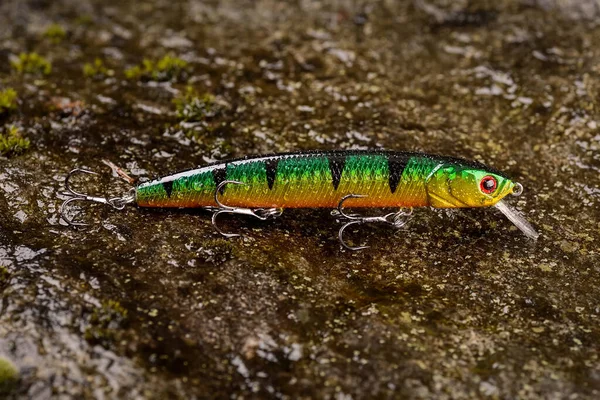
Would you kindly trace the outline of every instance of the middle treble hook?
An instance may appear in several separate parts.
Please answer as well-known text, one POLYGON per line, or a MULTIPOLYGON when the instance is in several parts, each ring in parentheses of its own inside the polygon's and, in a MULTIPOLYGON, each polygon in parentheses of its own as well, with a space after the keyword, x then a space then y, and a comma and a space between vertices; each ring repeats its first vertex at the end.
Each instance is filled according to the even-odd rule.
POLYGON ((343 206, 345 201, 354 198, 364 198, 369 196, 356 194, 348 194, 342 198, 338 204, 337 211, 341 217, 348 221, 339 229, 338 238, 343 247, 349 250, 355 251, 365 249, 371 247, 366 245, 360 246, 349 246, 345 241, 343 237, 344 230, 350 226, 371 223, 382 223, 393 226, 395 228, 399 228, 405 225, 409 221, 408 217, 412 214, 412 208, 409 208, 409 211, 400 210, 396 212, 393 212, 380 216, 365 217, 346 213, 343 206))
POLYGON ((251 216, 263 221, 272 218, 278 218, 282 213, 284 209, 276 208, 257 208, 253 209, 251 208, 233 207, 223 204, 219 198, 219 194, 226 184, 243 185, 247 185, 246 183, 232 180, 225 180, 216 187, 214 194, 214 200, 218 207, 206 207, 211 211, 213 211, 212 220, 211 218, 212 224, 215 230, 222 235, 228 238, 237 237, 242 235, 235 233, 228 233, 221 230, 217 224, 217 217, 222 214, 238 214, 251 216))

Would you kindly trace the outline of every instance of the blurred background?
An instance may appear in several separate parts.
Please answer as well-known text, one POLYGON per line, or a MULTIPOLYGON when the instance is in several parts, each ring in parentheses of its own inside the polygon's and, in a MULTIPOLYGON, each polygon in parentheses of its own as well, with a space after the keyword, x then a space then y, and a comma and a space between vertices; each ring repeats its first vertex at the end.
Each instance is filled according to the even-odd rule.
POLYGON ((597 0, 397 1, 197 1, 1 0, 0 9, 0 397, 20 399, 305 398, 343 399, 376 398, 597 398, 600 390, 599 332, 600 125, 600 4, 597 0), (86 208, 83 217, 93 225, 85 230, 71 230, 57 219, 64 177, 73 167, 87 167, 104 174, 78 183, 88 192, 119 194, 128 188, 100 161, 107 158, 141 180, 227 158, 292 150, 352 148, 415 150, 475 159, 503 170, 525 186, 524 196, 510 201, 543 233, 536 243, 526 240, 497 210, 419 211, 409 226, 397 232, 378 226, 350 234, 354 241, 375 244, 369 251, 354 254, 340 249, 336 236, 338 226, 326 210, 293 210, 274 222, 262 223, 241 218, 228 220, 229 228, 248 234, 243 239, 225 240, 213 231, 207 212, 86 208))

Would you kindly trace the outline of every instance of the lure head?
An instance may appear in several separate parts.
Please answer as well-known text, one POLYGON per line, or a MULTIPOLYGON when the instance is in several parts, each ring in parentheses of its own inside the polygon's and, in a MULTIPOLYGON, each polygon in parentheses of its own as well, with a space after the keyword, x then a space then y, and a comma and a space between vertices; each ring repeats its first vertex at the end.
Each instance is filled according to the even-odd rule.
POLYGON ((426 188, 430 205, 437 208, 480 207, 486 207, 494 205, 507 195, 515 191, 516 184, 506 177, 497 172, 493 172, 488 168, 484 166, 440 165, 428 178, 426 182, 426 188))

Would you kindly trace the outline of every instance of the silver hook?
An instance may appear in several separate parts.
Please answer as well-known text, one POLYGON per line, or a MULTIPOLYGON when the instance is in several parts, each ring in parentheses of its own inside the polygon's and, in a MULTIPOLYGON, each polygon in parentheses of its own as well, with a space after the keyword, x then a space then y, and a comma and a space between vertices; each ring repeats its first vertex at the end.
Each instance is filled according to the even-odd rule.
POLYGON ((258 208, 254 209, 228 206, 222 203, 219 198, 219 194, 226 184, 247 185, 246 183, 238 181, 229 180, 225 180, 218 185, 215 190, 214 197, 215 202, 218 208, 206 207, 214 212, 211 219, 213 226, 217 232, 228 238, 242 236, 239 234, 223 232, 217 225, 217 217, 222 214, 234 214, 251 216, 263 221, 272 218, 277 218, 283 213, 283 209, 279 208, 258 208))
POLYGON ((70 181, 71 177, 77 173, 80 173, 94 175, 98 175, 98 173, 85 169, 77 168, 69 172, 65 179, 64 185, 67 192, 66 195, 71 196, 62 203, 59 209, 60 216, 69 226, 86 226, 89 224, 75 221, 67 215, 67 206, 76 201, 86 201, 99 203, 108 205, 117 210, 122 210, 127 204, 135 202, 135 188, 133 188, 126 194, 120 197, 115 197, 111 198, 105 197, 87 195, 76 191, 71 188, 70 181))
POLYGON ((371 246, 350 246, 344 241, 343 234, 346 228, 355 224, 376 223, 382 223, 393 226, 395 228, 399 228, 405 225, 410 220, 402 217, 409 217, 412 213, 413 210, 411 206, 408 212, 401 210, 389 213, 381 216, 365 217, 353 214, 347 214, 344 210, 344 202, 352 198, 364 198, 369 196, 356 194, 348 194, 342 198, 338 204, 337 210, 339 214, 348 221, 338 230, 338 238, 342 246, 349 250, 355 251, 368 248, 371 246))

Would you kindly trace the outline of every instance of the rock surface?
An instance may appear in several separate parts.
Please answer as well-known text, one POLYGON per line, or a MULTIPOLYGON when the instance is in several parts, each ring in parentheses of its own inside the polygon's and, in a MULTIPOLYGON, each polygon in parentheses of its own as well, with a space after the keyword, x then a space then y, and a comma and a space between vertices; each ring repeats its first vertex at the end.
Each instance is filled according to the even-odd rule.
POLYGON ((111 2, 95 0, 3 0, 0 5, 0 89, 13 88, 18 94, 17 108, 0 113, 0 127, 16 126, 31 145, 21 154, 8 154, 0 160, 0 352, 14 363, 21 379, 10 395, 15 398, 308 398, 406 398, 423 399, 518 398, 597 398, 600 394, 600 268, 598 248, 600 237, 600 32, 597 1, 354 1, 319 2, 158 0, 111 2), (78 217, 92 223, 88 229, 72 230, 59 222, 63 178, 72 167, 87 167, 106 174, 78 180, 78 187, 91 192, 118 194, 128 189, 100 161, 108 158, 140 180, 229 157, 302 149, 380 148, 456 155, 482 161, 509 173, 526 188, 523 197, 509 199, 543 234, 536 243, 528 240, 494 209, 452 211, 418 210, 407 228, 395 232, 379 226, 349 233, 354 242, 372 243, 370 250, 355 254, 339 249, 335 219, 325 210, 289 210, 275 222, 259 223, 241 218, 224 222, 247 236, 226 241, 215 233, 205 212, 145 210, 129 207, 121 213, 101 206, 83 206, 78 217), (13 66, 21 53, 35 53, 52 64, 20 71, 13 66), (185 109, 174 103, 188 92, 198 100, 185 109))

